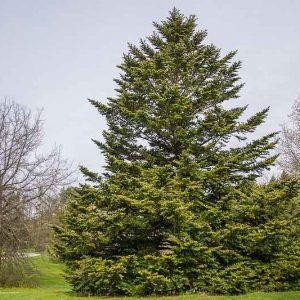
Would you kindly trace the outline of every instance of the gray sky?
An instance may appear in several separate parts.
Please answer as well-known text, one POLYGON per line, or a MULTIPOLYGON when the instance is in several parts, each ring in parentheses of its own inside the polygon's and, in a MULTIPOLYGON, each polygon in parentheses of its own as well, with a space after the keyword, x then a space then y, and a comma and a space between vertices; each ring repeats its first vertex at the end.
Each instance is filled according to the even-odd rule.
POLYGON ((258 130, 257 135, 279 129, 279 124, 286 120, 293 102, 300 93, 300 0, 293 0, 243 0, 188 0, 182 1, 154 0, 150 1, 132 0, 115 1, 89 0, 0 0, 0 99, 8 96, 32 109, 44 108, 43 118, 45 122, 45 148, 49 149, 55 144, 63 146, 63 155, 78 164, 82 164, 94 170, 99 171, 104 162, 101 154, 92 142, 91 138, 99 139, 106 122, 87 101, 87 97, 103 101, 107 96, 113 96, 115 85, 112 79, 118 76, 116 65, 121 62, 122 54, 127 48, 127 42, 135 43, 153 31, 152 21, 164 20, 170 9, 175 6, 187 15, 196 14, 199 28, 208 30, 207 43, 212 42, 225 51, 239 49, 238 58, 244 63, 241 72, 242 81, 246 83, 240 98, 236 103, 240 105, 249 104, 248 115, 252 114, 266 106, 272 106, 267 122, 258 130))

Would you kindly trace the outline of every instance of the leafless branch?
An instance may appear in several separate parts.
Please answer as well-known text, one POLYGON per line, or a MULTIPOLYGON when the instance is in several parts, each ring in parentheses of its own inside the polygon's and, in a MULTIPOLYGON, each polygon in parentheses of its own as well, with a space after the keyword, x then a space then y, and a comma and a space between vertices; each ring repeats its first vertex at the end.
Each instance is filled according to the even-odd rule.
POLYGON ((27 108, 9 99, 5 99, 0 105, 0 266, 1 264, 1 254, 8 251, 7 247, 14 245, 20 245, 21 236, 18 234, 20 226, 16 226, 16 222, 21 220, 30 206, 39 202, 55 192, 60 188, 67 185, 71 182, 72 172, 66 160, 62 159, 61 150, 59 147, 54 147, 51 152, 46 155, 39 152, 43 137, 43 124, 41 118, 42 111, 38 111, 35 115, 27 108))
POLYGON ((279 147, 279 151, 281 155, 280 154, 279 164, 284 171, 289 174, 296 177, 300 178, 300 96, 295 102, 293 107, 292 112, 289 116, 290 118, 288 123, 282 125, 282 129, 281 140, 279 147))

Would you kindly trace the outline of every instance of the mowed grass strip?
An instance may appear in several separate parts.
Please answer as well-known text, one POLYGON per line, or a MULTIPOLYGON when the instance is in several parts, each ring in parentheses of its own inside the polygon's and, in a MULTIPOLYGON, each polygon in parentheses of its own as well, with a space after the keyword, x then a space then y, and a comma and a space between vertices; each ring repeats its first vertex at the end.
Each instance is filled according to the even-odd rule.
POLYGON ((110 299, 127 300, 144 299, 149 300, 158 299, 173 300, 300 300, 300 292, 266 293, 254 293, 238 296, 216 296, 194 295, 188 295, 169 297, 149 297, 145 298, 137 297, 79 297, 72 293, 70 285, 64 280, 63 273, 63 268, 61 264, 53 262, 45 256, 32 258, 38 272, 36 279, 39 287, 35 288, 0 288, 0 300, 74 300, 97 299, 112 300, 110 299))

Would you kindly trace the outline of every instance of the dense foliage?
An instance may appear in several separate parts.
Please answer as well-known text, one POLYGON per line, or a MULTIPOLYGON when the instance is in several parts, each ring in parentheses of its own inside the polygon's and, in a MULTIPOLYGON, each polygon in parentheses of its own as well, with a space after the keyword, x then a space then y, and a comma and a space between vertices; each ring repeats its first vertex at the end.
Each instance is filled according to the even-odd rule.
POLYGON ((187 18, 174 8, 165 22, 153 24, 157 30, 137 47, 129 44, 129 52, 119 67, 122 71, 119 79, 115 80, 118 85, 116 98, 110 98, 107 104, 95 101, 90 101, 107 120, 108 130, 104 132, 105 142, 94 141, 106 157, 106 173, 102 176, 82 168, 90 183, 84 184, 75 191, 65 213, 62 226, 55 228, 57 241, 55 246, 57 254, 67 265, 67 277, 77 292, 84 294, 121 295, 174 294, 185 292, 240 293, 256 289, 273 290, 282 290, 299 287, 299 258, 298 219, 295 214, 297 183, 289 180, 275 180, 266 185, 257 185, 254 180, 275 161, 276 156, 270 156, 269 151, 276 145, 275 132, 250 142, 246 142, 246 135, 256 129, 265 119, 268 109, 259 112, 244 122, 239 121, 246 107, 225 108, 224 104, 227 100, 236 99, 242 86, 239 82, 238 71, 241 63, 233 61, 235 51, 222 56, 218 48, 203 42, 207 32, 196 30, 196 19, 193 15, 187 18))

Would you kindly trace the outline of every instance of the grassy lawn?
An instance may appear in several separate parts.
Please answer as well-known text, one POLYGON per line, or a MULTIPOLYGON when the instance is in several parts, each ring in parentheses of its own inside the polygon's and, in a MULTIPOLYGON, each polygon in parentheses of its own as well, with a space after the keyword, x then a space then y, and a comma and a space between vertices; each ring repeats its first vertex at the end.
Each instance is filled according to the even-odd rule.
MULTIPOLYGON (((107 300, 112 299, 119 299, 121 298, 95 297, 77 297, 71 292, 71 288, 64 280, 62 273, 62 265, 49 261, 47 257, 41 256, 43 257, 36 257, 32 258, 36 266, 40 273, 37 278, 39 287, 35 288, 0 288, 0 300, 71 300, 78 299, 76 300, 93 299, 103 299, 107 300)), ((147 300, 153 299, 188 300, 300 300, 300 292, 287 292, 285 293, 254 293, 241 296, 216 296, 194 295, 188 295, 173 297, 148 297, 147 300)), ((140 299, 142 298, 122 298, 127 300, 140 299)))

